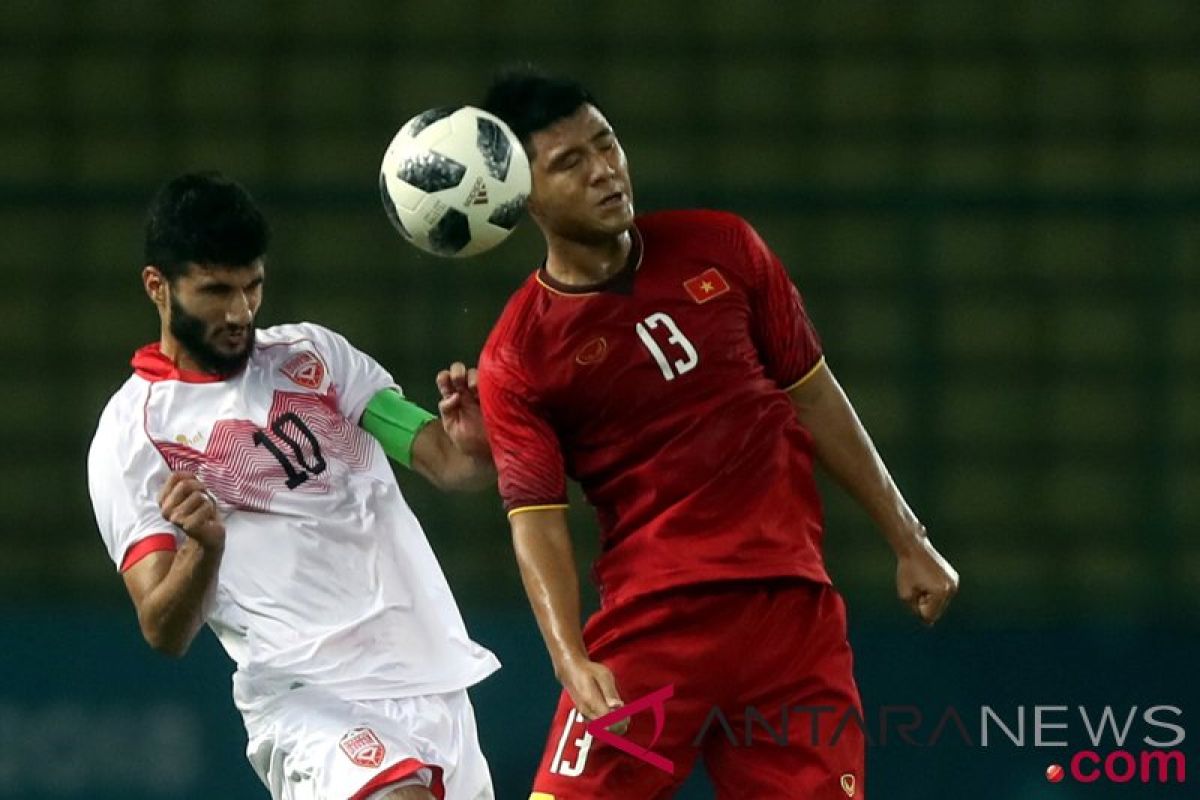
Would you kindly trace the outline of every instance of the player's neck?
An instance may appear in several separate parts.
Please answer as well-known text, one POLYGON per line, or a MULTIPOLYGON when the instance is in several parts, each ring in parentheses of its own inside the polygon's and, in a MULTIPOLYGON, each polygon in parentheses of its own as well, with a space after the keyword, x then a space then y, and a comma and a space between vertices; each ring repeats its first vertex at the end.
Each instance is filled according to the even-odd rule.
POLYGON ((174 364, 177 369, 184 371, 201 372, 205 371, 187 352, 176 338, 165 328, 160 335, 160 352, 174 364))
POLYGON ((558 238, 548 241, 548 253, 545 269, 550 276, 561 283, 571 286, 585 286, 602 283, 621 270, 627 262, 633 241, 630 231, 625 231, 602 243, 584 243, 558 238))

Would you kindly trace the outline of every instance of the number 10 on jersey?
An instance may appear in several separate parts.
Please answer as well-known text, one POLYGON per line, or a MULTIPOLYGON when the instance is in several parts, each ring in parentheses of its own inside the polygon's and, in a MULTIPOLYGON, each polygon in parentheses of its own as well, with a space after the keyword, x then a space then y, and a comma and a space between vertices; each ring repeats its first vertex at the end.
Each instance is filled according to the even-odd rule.
POLYGON ((263 446, 274 456, 284 470, 287 476, 286 484, 289 490, 293 490, 308 480, 310 476, 322 473, 327 465, 316 437, 300 417, 294 413, 288 412, 281 415, 271 424, 270 428, 281 440, 287 444, 295 459, 296 465, 289 458, 271 439, 263 430, 256 430, 251 438, 256 446, 263 446), (287 427, 289 423, 297 429, 309 445, 311 456, 307 456, 300 441, 288 432, 287 427))

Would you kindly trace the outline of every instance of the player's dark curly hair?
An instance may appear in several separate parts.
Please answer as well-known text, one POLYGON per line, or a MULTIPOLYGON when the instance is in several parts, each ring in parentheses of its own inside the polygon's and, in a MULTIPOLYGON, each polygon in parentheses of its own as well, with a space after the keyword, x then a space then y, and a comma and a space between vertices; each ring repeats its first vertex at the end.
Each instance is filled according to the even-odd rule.
POLYGON ((494 79, 481 107, 504 120, 524 145, 528 155, 533 156, 530 136, 573 114, 584 104, 591 104, 599 109, 600 105, 588 90, 577 81, 549 76, 530 66, 523 66, 503 71, 494 79))
POLYGON ((156 194, 149 207, 145 229, 145 264, 157 266, 171 282, 185 273, 189 262, 201 265, 226 266, 248 265, 266 253, 270 237, 269 225, 249 194, 242 186, 214 170, 181 175, 169 181, 156 194))

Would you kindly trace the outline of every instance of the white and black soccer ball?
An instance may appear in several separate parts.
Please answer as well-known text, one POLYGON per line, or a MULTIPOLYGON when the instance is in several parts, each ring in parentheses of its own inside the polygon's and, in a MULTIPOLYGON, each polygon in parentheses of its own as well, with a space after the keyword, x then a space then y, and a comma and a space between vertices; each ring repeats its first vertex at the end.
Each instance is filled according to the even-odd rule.
POLYGON ((391 221, 403 237, 424 251, 440 256, 463 257, 481 253, 499 244, 512 232, 523 214, 531 185, 530 165, 521 143, 504 122, 488 112, 469 106, 431 108, 406 122, 392 140, 383 157, 379 182, 383 204, 391 221))

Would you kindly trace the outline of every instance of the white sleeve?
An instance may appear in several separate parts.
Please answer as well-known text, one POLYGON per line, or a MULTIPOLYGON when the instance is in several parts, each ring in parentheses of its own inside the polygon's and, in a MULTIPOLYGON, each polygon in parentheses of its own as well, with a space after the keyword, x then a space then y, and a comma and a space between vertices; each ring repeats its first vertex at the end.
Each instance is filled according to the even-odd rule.
POLYGON ((351 422, 358 423, 369 400, 380 391, 387 389, 401 390, 392 375, 370 356, 357 349, 343 336, 322 326, 306 322, 302 327, 312 339, 325 359, 332 374, 333 382, 337 389, 339 409, 351 422))
POLYGON ((110 557, 119 569, 132 547, 154 535, 170 534, 178 542, 180 534, 161 514, 157 501, 157 495, 170 473, 166 463, 145 435, 142 427, 120 413, 111 403, 102 415, 88 455, 88 485, 96 521, 110 557))

